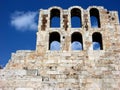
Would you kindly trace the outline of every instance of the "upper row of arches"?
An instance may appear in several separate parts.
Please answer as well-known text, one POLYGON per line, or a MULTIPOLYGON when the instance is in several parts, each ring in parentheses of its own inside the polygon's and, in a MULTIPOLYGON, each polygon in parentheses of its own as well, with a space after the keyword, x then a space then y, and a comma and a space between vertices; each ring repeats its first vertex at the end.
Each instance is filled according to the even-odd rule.
MULTIPOLYGON (((89 8, 88 12, 89 10, 89 12, 87 16, 86 16, 83 15, 83 9, 81 7, 77 6, 72 6, 74 7, 71 7, 68 9, 69 13, 68 14, 70 18, 71 27, 76 28, 82 27, 83 25, 83 16, 85 20, 86 17, 88 18, 86 19, 90 19, 90 21, 91 27, 95 27, 100 28, 101 27, 100 22, 100 16, 99 9, 97 7, 93 7, 89 8)), ((61 23, 62 14, 63 12, 61 8, 59 7, 53 7, 49 9, 50 13, 50 27, 60 27, 61 23)))

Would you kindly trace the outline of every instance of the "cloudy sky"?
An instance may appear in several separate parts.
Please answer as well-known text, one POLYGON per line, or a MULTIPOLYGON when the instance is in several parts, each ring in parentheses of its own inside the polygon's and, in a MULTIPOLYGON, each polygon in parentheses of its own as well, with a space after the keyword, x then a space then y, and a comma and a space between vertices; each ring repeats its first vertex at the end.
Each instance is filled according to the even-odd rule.
POLYGON ((38 12, 40 8, 46 9, 52 6, 59 6, 66 9, 70 7, 70 6, 77 5, 82 7, 85 9, 89 6, 97 5, 99 6, 103 6, 107 9, 110 10, 114 10, 119 11, 119 15, 120 13, 120 0, 0 0, 0 65, 5 66, 9 59, 10 59, 11 55, 12 52, 16 52, 18 50, 33 50, 35 49, 36 41, 36 36, 38 21, 38 12))

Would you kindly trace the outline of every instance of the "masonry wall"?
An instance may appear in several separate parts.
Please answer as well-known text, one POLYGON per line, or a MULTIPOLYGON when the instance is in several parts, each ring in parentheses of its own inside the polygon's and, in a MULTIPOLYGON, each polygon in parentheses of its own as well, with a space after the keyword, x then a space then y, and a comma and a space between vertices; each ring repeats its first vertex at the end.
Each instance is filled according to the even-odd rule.
MULTIPOLYGON (((12 54, 11 58, 8 63, 4 69, 0 70, 0 90, 119 90, 120 88, 120 48, 119 50, 120 44, 120 27, 119 23, 118 14, 116 11, 109 11, 105 9, 102 7, 93 6, 87 7, 89 8, 85 10, 78 6, 75 6, 71 7, 67 10, 54 6, 56 7, 52 7, 47 10, 40 10, 39 22, 37 35, 36 50, 32 51, 28 50, 20 50, 15 53, 12 54), (72 28, 71 21, 71 10, 75 8, 76 9, 81 9, 82 25, 80 28, 72 28), (52 33, 55 32, 59 33, 60 37, 60 50, 55 51, 49 50, 49 41, 50 33, 52 33), (74 33, 79 33, 82 35, 83 45, 83 50, 72 50, 71 47, 71 35, 74 33), (91 9, 94 8, 98 10, 99 11, 100 27, 96 28, 92 28, 91 26, 90 17, 90 9, 91 9), (59 28, 50 27, 51 18, 51 14, 50 12, 54 9, 60 10, 60 26, 59 28), (93 50, 92 37, 93 33, 97 33, 96 32, 101 34, 102 36, 102 44, 103 48, 100 50, 93 50)), ((58 12, 56 15, 58 15, 59 16, 58 12)))

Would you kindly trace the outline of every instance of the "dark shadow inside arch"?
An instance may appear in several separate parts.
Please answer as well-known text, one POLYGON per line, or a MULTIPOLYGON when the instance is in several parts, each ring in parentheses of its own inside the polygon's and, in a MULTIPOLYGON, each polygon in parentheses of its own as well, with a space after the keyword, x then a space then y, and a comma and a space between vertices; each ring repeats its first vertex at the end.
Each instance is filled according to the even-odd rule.
POLYGON ((75 8, 71 10, 71 27, 76 28, 82 27, 81 12, 81 10, 76 8, 75 8))
POLYGON ((102 35, 100 33, 96 32, 95 33, 94 32, 92 36, 93 44, 93 50, 103 50, 102 37, 102 35))
POLYGON ((52 9, 50 13, 50 27, 54 27, 52 28, 57 27, 59 28, 60 26, 60 10, 58 9, 52 9))
POLYGON ((49 50, 60 50, 60 37, 59 33, 55 32, 53 32, 49 34, 49 50))
POLYGON ((100 17, 98 9, 94 8, 93 8, 91 9, 90 10, 90 15, 91 27, 94 28, 100 28, 101 27, 100 22, 100 17))
POLYGON ((80 33, 76 32, 72 34, 71 39, 71 49, 74 50, 83 50, 83 44, 82 35, 80 33))

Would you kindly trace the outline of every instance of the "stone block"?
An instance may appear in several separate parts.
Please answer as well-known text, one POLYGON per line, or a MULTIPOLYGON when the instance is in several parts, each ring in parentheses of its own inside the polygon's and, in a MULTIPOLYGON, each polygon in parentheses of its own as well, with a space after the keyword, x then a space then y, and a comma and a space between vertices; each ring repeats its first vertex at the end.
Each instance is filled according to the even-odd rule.
POLYGON ((38 72, 38 70, 36 69, 28 69, 27 71, 27 75, 30 76, 37 76, 38 72))
POLYGON ((17 88, 14 90, 35 90, 32 88, 17 88))

